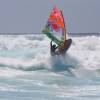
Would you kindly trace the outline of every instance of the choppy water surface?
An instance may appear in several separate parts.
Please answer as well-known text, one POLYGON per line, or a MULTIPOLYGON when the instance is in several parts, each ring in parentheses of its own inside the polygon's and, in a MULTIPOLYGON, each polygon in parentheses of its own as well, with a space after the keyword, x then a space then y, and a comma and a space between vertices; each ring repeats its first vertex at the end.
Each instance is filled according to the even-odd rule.
POLYGON ((4 35, 0 36, 0 100, 100 100, 100 37, 95 36, 71 37, 73 41, 72 45, 68 51, 65 57, 58 56, 52 57, 50 56, 49 51, 49 44, 50 40, 44 36, 39 35, 19 36, 11 35, 13 36, 2 36, 4 35))

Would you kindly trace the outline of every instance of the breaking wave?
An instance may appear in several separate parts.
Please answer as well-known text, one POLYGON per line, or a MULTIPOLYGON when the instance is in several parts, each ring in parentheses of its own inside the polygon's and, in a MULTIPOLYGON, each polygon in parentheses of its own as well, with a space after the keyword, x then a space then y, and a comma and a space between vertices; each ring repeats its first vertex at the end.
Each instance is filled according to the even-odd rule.
POLYGON ((68 51, 65 56, 51 56, 49 52, 49 47, 50 43, 49 39, 44 36, 40 35, 31 35, 27 36, 21 35, 20 36, 16 35, 8 36, 9 35, 2 36, 4 35, 0 36, 0 99, 5 100, 27 100, 27 99, 31 100, 35 99, 36 100, 68 100, 91 100, 89 99, 95 100, 99 98, 100 98, 100 62, 100 44, 99 46, 100 41, 100 37, 96 36, 85 36, 71 37, 73 41, 72 45, 68 51))
POLYGON ((73 43, 66 55, 65 57, 59 56, 51 57, 49 51, 49 42, 47 38, 40 35, 36 35, 32 36, 1 36, 0 39, 0 66, 2 67, 6 67, 18 69, 26 71, 43 70, 48 70, 58 72, 62 72, 67 71, 71 73, 75 72, 72 70, 85 69, 93 71, 91 70, 98 70, 100 65, 99 63, 100 59, 99 54, 100 54, 99 49, 100 51, 100 47, 99 44, 100 38, 95 36, 79 37, 73 37, 73 43))

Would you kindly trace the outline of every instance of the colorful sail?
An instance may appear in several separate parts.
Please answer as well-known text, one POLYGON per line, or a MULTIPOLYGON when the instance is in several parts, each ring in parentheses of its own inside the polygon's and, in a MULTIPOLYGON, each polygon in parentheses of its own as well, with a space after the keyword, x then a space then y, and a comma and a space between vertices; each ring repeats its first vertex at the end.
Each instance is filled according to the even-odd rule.
POLYGON ((60 45, 64 40, 64 35, 65 37, 64 33, 65 29, 64 19, 61 11, 56 7, 54 7, 47 22, 45 29, 43 31, 44 35, 45 34, 52 40, 57 44, 60 45))
POLYGON ((57 31, 61 28, 62 29, 64 29, 64 23, 61 11, 56 7, 54 7, 54 9, 52 11, 48 20, 48 24, 51 23, 52 30, 53 28, 56 32, 57 31))

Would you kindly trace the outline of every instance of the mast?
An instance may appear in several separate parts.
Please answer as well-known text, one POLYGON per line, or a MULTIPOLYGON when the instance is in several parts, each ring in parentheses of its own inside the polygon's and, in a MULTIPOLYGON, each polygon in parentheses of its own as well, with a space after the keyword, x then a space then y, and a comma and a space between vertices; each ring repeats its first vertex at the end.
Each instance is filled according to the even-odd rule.
POLYGON ((66 37, 67 32, 66 34, 66 27, 65 22, 62 11, 61 12, 64 24, 64 42, 67 38, 66 37))

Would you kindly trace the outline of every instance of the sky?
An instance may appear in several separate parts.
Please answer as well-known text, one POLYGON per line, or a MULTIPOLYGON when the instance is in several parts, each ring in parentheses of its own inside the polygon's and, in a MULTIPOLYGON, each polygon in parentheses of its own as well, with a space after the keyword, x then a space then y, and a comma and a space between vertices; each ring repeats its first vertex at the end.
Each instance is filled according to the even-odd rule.
POLYGON ((91 33, 97 32, 95 33, 99 32, 100 34, 100 0, 0 0, 0 33, 41 33, 41 32, 45 25, 52 9, 55 5, 59 7, 63 12, 63 13, 68 31, 68 32, 77 33, 82 33, 93 32, 91 33))

